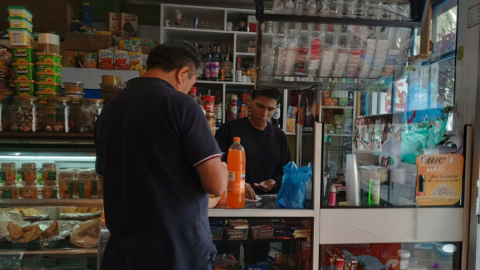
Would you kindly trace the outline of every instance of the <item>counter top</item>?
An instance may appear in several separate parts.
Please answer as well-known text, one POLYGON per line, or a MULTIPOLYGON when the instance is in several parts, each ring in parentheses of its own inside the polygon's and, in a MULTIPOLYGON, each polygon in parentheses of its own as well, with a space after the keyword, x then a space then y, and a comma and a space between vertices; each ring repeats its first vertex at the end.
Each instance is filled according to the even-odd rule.
POLYGON ((287 209, 279 208, 276 203, 276 195, 258 195, 263 199, 258 202, 246 202, 243 209, 229 209, 224 205, 218 205, 214 208, 209 210, 209 217, 275 217, 279 218, 294 217, 314 217, 314 213, 313 209, 287 209))

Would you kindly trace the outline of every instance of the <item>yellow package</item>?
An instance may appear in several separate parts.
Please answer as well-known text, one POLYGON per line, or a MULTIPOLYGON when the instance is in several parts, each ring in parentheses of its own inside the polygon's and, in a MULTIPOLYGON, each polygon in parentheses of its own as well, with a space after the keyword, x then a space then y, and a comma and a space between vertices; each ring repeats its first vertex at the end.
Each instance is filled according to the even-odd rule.
POLYGON ((141 52, 128 52, 129 65, 129 69, 132 70, 134 70, 141 71, 143 67, 142 63, 142 59, 143 55, 141 52))

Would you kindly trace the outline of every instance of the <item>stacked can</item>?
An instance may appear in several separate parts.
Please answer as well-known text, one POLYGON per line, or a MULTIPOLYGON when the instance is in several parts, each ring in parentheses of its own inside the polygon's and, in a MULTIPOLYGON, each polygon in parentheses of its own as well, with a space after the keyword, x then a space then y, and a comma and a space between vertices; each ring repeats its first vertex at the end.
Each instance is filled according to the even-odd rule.
POLYGON ((61 96, 61 69, 62 57, 59 50, 60 38, 58 35, 46 33, 42 33, 38 35, 39 50, 36 54, 36 64, 37 68, 36 77, 36 90, 35 95, 44 99, 48 97, 56 97, 61 96))
POLYGON ((30 11, 28 11, 25 7, 17 6, 9 6, 7 9, 9 15, 8 19, 9 23, 8 34, 9 32, 10 41, 13 51, 13 60, 12 68, 14 72, 14 81, 16 89, 16 96, 34 96, 34 88, 35 84, 34 77, 34 58, 33 60, 34 51, 32 47, 33 41, 33 25, 32 21, 33 17, 30 11))

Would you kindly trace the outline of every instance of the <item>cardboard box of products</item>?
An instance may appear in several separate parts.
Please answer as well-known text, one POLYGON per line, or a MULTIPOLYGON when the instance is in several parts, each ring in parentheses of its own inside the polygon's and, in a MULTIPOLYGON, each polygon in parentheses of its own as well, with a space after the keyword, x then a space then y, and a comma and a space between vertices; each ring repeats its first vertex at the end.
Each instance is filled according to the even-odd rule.
POLYGON ((341 97, 343 98, 339 98, 339 106, 345 107, 348 106, 348 98, 341 97))
POLYGON ((119 13, 109 12, 108 14, 107 27, 110 32, 112 32, 112 35, 117 36, 121 36, 122 31, 121 24, 121 17, 119 13))
POLYGON ((138 17, 135 15, 125 13, 121 13, 121 20, 122 36, 134 37, 137 36, 138 28, 138 17))

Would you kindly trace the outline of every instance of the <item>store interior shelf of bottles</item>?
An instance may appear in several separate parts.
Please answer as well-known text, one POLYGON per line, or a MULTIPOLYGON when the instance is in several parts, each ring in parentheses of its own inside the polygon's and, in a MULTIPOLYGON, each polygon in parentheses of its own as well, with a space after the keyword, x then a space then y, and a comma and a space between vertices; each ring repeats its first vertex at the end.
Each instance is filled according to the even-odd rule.
POLYGON ((161 4, 161 43, 174 39, 182 39, 194 44, 201 55, 205 64, 204 68, 198 72, 197 84, 208 84, 213 85, 217 84, 229 86, 243 86, 253 88, 255 76, 254 67, 256 39, 256 27, 255 10, 215 8, 180 5, 161 4))

